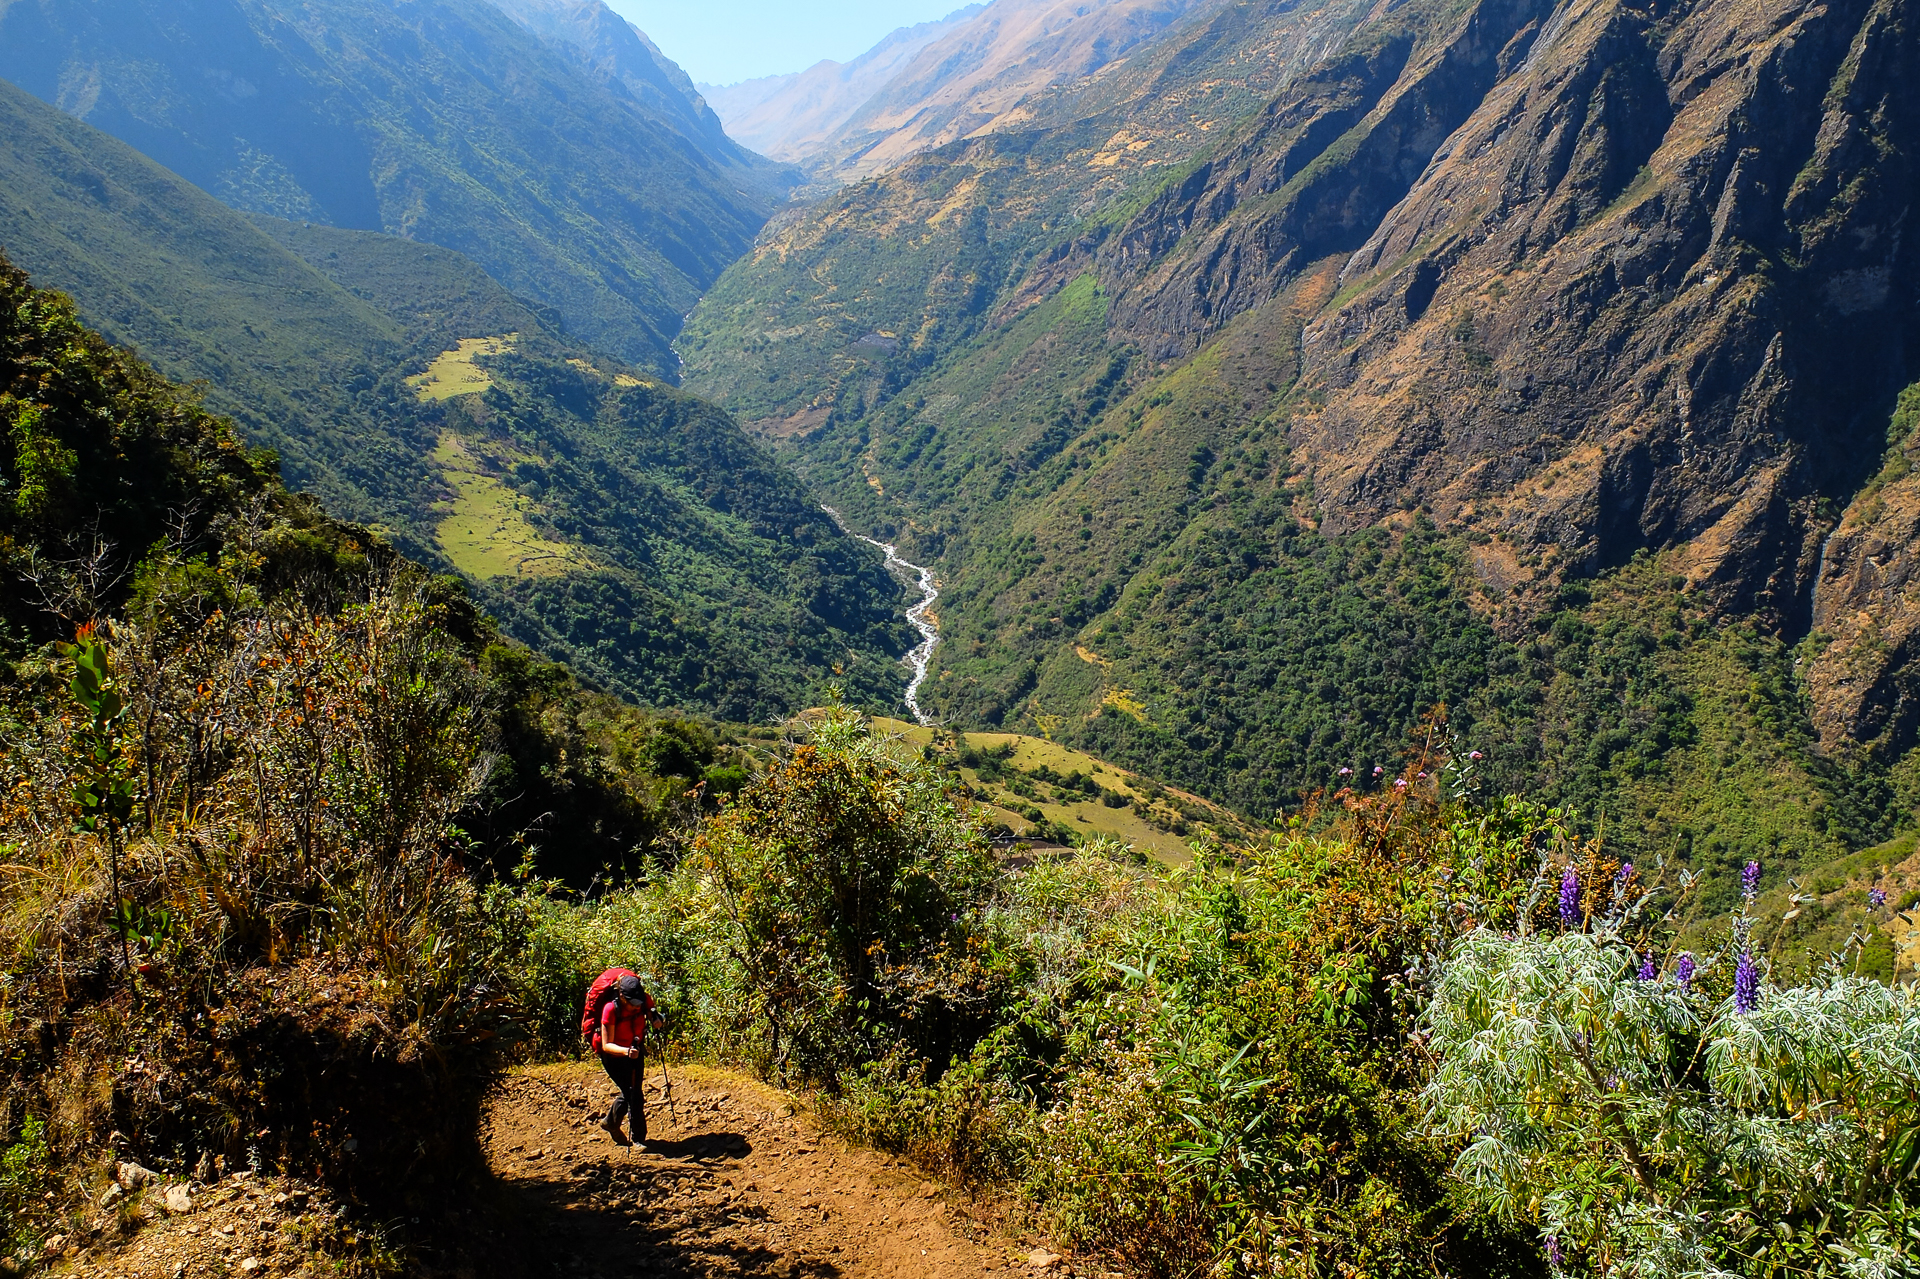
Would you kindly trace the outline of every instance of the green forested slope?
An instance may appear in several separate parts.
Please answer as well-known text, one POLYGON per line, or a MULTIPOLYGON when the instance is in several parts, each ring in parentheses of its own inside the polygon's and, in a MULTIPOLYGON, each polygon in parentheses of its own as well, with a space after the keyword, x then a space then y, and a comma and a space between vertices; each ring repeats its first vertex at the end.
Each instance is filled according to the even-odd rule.
POLYGON ((615 355, 672 377, 676 364, 667 344, 704 287, 749 243, 775 198, 759 162, 730 143, 610 85, 482 0, 440 0, 396 6, 377 0, 330 0, 317 4, 232 0, 188 7, 143 0, 81 6, 32 0, 0 9, 0 75, 128 143, 239 209, 350 228, 381 230, 465 252, 510 289, 557 308, 572 333, 615 355))
POLYGON ((1630 857, 1679 856, 1729 873, 1753 856, 1785 875, 1886 835, 1920 799, 1902 769, 1819 749, 1791 643, 1750 625, 1728 625, 1655 555, 1565 591, 1550 609, 1518 619, 1473 569, 1485 545, 1412 509, 1374 529, 1325 535, 1310 476, 1279 426, 1298 357, 1297 294, 1245 316, 1194 359, 1165 367, 1104 338, 1104 292, 1085 276, 1038 306, 967 344, 890 403, 809 438, 795 454, 824 487, 840 475, 849 512, 941 559, 943 644, 923 701, 953 724, 1039 730, 1264 817, 1319 788, 1389 786, 1424 713, 1445 703, 1460 749, 1483 752, 1476 771, 1488 793, 1521 793, 1572 805, 1630 857))
MULTIPOLYGON (((1907 331, 1891 299, 1913 281, 1914 254, 1864 229, 1909 168, 1915 116, 1878 20, 1859 3, 1824 15, 1877 51, 1858 66, 1834 54, 1750 84, 1708 50, 1772 47, 1735 7, 1693 5, 1680 28, 1730 102, 1796 83, 1791 126, 1760 139, 1731 108, 1696 105, 1685 127, 1667 113, 1694 96, 1657 23, 1639 9, 1484 1, 1374 9, 1233 7, 1096 82, 1037 97, 1025 123, 920 156, 772 228, 701 303, 684 338, 690 386, 732 405, 856 520, 939 565, 944 639, 924 699, 957 726, 1035 727, 1260 814, 1395 760, 1422 711, 1442 700, 1489 784, 1570 804, 1638 856, 1678 853, 1715 867, 1766 852, 1770 867, 1817 863, 1913 820, 1905 745, 1864 744, 1836 725, 1844 662, 1820 654, 1844 623, 1854 668, 1897 671, 1912 640, 1884 582, 1908 580, 1915 503, 1904 490, 1849 515, 1846 566, 1863 610, 1817 601, 1827 531, 1883 449, 1907 331), (1753 207, 1780 270, 1708 236, 1715 200, 1769 200, 1760 187, 1693 182, 1744 136, 1796 192, 1789 208, 1753 207), (1876 147, 1847 149, 1845 120, 1870 120, 1876 147), (1860 169, 1853 188, 1815 175, 1860 169)), ((1882 682, 1856 718, 1906 724, 1898 681, 1882 682)))
POLYGON ((896 612, 900 590, 869 551, 838 532, 787 470, 746 439, 725 414, 553 334, 541 311, 514 298, 460 254, 377 234, 242 217, 114 140, 3 84, 0 88, 0 244, 44 284, 71 290, 85 316, 177 378, 204 380, 209 408, 233 415, 250 442, 278 449, 288 478, 344 514, 373 524, 409 555, 461 571, 514 634, 574 661, 584 674, 653 704, 694 704, 746 719, 808 704, 838 665, 848 687, 884 706, 899 696, 892 658, 910 643, 896 612), (473 395, 424 400, 409 380, 464 340, 517 334, 511 353, 482 358, 492 385, 473 395), (518 539, 571 548, 566 572, 533 572, 488 550, 518 539), (449 539, 469 529, 463 553, 449 539))
POLYGON ((336 286, 217 201, 120 143, 0 81, 0 244, 20 265, 82 299, 89 322, 114 341, 137 349, 176 377, 204 381, 211 405, 240 423, 252 443, 278 449, 293 484, 317 492, 347 518, 395 523, 391 488, 421 481, 417 455, 396 448, 351 391, 369 367, 401 359, 404 334, 387 316, 336 286))
POLYGON ((836 406, 849 416, 910 381, 1012 307, 1026 304, 1016 290, 1036 258, 1119 226, 1155 192, 1189 174, 1195 155, 1211 146, 1361 16, 1352 4, 1262 0, 1219 7, 1132 53, 1101 75, 1043 92, 1022 105, 1025 120, 911 157, 883 174, 848 186, 768 228, 750 255, 728 269, 692 313, 680 342, 688 385, 747 420, 798 431, 817 427, 836 406))

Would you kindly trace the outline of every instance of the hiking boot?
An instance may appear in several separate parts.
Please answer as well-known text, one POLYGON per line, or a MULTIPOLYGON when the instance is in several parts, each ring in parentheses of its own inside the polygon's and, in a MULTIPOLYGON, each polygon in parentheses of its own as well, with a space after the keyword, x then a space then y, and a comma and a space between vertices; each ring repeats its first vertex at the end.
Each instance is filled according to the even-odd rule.
POLYGON ((610 1118, 602 1121, 600 1125, 618 1146, 627 1146, 632 1143, 623 1130, 620 1121, 610 1118))

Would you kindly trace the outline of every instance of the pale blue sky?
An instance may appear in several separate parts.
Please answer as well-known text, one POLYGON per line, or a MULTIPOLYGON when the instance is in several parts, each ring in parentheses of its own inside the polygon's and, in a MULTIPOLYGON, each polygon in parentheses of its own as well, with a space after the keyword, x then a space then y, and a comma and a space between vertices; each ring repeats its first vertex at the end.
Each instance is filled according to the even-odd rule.
POLYGON ((749 78, 801 70, 826 57, 844 62, 864 51, 893 29, 945 16, 969 0, 607 0, 610 6, 634 23, 697 82, 728 84, 749 78))

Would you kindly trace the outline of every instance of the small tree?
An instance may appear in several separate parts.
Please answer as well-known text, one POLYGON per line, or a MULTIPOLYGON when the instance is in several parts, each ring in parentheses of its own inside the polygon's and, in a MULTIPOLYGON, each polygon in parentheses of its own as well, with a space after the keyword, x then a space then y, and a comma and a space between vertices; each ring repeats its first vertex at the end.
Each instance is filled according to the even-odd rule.
POLYGON ((788 762, 742 791, 737 802, 707 824, 695 845, 730 926, 729 944, 768 1031, 771 1064, 829 1083, 846 1062, 880 1055, 874 1037, 914 1015, 888 971, 928 957, 952 935, 991 871, 983 836, 946 793, 946 779, 916 761, 904 760, 869 736, 859 715, 836 704, 814 728, 814 744, 800 748, 788 762))
POLYGON ((73 738, 77 764, 73 795, 79 810, 78 825, 84 830, 101 835, 107 843, 115 923, 119 933, 123 968, 132 969, 128 942, 129 910, 121 891, 120 866, 126 828, 132 818, 137 782, 123 747, 121 731, 127 711, 127 701, 111 661, 108 646, 89 625, 80 629, 74 644, 65 648, 75 667, 69 690, 88 718, 73 738))

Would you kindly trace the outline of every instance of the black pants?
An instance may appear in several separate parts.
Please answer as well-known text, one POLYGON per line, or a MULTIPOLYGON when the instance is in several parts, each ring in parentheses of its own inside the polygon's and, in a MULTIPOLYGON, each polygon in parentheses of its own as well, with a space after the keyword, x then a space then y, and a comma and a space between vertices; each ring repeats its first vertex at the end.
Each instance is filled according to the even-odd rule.
POLYGON ((641 1056, 630 1058, 601 1054, 602 1064, 621 1094, 614 1102, 608 1116, 608 1126, 616 1126, 631 1114, 631 1128, 634 1141, 645 1141, 646 1123, 643 1106, 644 1048, 641 1056))

